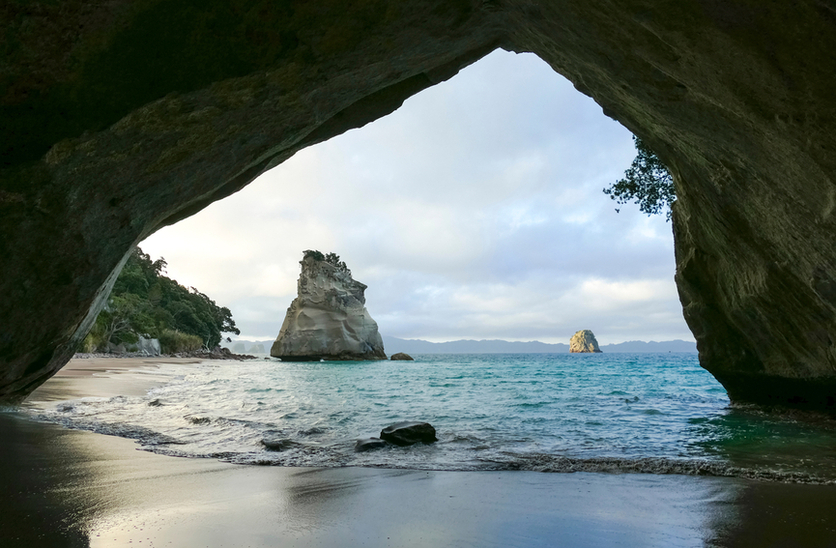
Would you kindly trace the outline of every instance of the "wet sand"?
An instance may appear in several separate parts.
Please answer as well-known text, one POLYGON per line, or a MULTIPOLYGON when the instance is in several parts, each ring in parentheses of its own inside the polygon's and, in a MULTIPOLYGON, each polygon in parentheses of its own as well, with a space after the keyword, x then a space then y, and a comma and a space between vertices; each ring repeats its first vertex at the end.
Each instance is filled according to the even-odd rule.
POLYGON ((53 377, 39 388, 27 399, 28 403, 37 402, 59 401, 90 396, 97 397, 110 397, 118 395, 141 395, 165 381, 165 377, 155 374, 160 364, 171 363, 201 363, 201 359, 187 358, 162 358, 158 357, 138 358, 100 358, 74 358, 53 377))
MULTIPOLYGON (((328 547, 332 546, 477 547, 506 546, 629 547, 823 547, 836 546, 836 487, 780 484, 725 478, 631 474, 547 474, 532 472, 434 472, 353 468, 325 469, 237 466, 206 459, 183 459, 142 452, 129 440, 37 423, 15 413, 1 413, 0 418, 0 481, 5 495, 0 501, 0 546, 53 547, 167 546, 178 547, 328 547)), ((142 393, 159 381, 154 363, 96 359, 75 361, 32 396, 45 402, 90 395, 142 393)))

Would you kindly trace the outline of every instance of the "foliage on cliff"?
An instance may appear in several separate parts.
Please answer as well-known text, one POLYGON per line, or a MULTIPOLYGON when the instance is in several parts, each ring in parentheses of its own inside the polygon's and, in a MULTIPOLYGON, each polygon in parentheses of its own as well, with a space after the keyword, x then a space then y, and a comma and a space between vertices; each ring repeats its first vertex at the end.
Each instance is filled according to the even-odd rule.
POLYGON ((602 191, 620 204, 634 202, 638 204, 641 211, 649 215, 660 213, 666 209, 666 218, 670 221, 671 213, 670 205, 676 199, 672 176, 666 167, 649 147, 640 138, 633 136, 637 154, 629 169, 625 171, 625 177, 602 191))
POLYGON ((160 339, 163 352, 175 352, 200 349, 201 345, 211 349, 220 342, 222 332, 240 334, 228 308, 219 306, 206 295, 193 288, 186 288, 163 274, 167 263, 163 258, 154 261, 137 247, 130 257, 116 281, 106 306, 99 315, 92 330, 83 343, 85 351, 105 350, 109 344, 135 344, 140 336, 160 339))
POLYGON ((316 260, 325 262, 350 275, 351 275, 351 272, 344 261, 340 261, 340 256, 332 252, 324 254, 318 250, 304 250, 304 258, 312 257, 316 260))

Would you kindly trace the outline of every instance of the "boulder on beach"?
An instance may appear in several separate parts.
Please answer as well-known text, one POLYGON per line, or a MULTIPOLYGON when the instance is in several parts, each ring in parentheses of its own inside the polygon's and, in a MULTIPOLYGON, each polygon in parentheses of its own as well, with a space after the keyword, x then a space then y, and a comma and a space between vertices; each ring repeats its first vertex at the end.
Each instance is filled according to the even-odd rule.
POLYGON ((137 351, 149 356, 161 356, 161 345, 159 339, 139 337, 137 344, 137 351))
POLYGON ((402 353, 397 353, 392 355, 390 359, 390 360, 401 361, 414 361, 414 360, 410 355, 400 352, 402 353))
POLYGON ((386 359, 382 340, 376 323, 369 314, 365 306, 364 292, 367 286, 353 279, 350 271, 335 253, 330 253, 326 255, 318 251, 307 250, 301 263, 302 269, 297 285, 298 294, 289 307, 278 336, 271 349, 270 354, 284 361, 353 360, 373 360, 386 359))
POLYGON ((382 430, 380 436, 381 439, 400 446, 412 445, 419 442, 429 444, 437 441, 436 432, 433 426, 425 422, 411 422, 407 421, 390 425, 382 430))
POLYGON ((376 449, 379 449, 387 446, 389 444, 387 442, 378 438, 371 437, 373 438, 362 439, 357 441, 354 448, 355 452, 363 452, 376 449))
POLYGON ((575 333, 570 340, 570 353, 601 353, 597 340, 591 330, 580 330, 575 333))

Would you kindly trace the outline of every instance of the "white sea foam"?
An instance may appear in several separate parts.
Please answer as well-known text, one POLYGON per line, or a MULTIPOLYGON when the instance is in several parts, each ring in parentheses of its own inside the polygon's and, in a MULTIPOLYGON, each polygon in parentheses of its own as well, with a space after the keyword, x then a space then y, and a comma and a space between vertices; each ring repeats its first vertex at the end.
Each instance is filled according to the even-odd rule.
POLYGON ((86 398, 28 411, 39 419, 136 440, 144 449, 167 455, 217 458, 236 463, 293 466, 366 466, 447 470, 509 470, 632 472, 739 476, 783 481, 826 482, 836 478, 836 430, 832 422, 804 423, 795 419, 730 408, 723 388, 697 364, 695 355, 603 354, 598 355, 474 355, 418 356, 415 362, 291 362, 263 361, 165 365, 159 372, 170 381, 140 397, 86 398), (403 420, 425 420, 434 425, 440 440, 434 444, 354 452, 355 440, 378 435, 383 426, 403 420))

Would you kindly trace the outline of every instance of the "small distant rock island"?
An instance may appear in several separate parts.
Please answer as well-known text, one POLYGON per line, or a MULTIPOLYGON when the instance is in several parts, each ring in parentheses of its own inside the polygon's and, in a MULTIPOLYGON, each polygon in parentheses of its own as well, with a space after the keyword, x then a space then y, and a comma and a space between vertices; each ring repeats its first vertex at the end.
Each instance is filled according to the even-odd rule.
POLYGON ((579 330, 570 338, 570 353, 601 353, 597 340, 591 330, 579 330))
POLYGON ((383 343, 376 323, 369 314, 365 306, 364 292, 367 286, 353 279, 345 263, 334 253, 325 254, 314 250, 305 250, 297 286, 297 296, 290 305, 278 336, 269 353, 283 361, 353 360, 386 360, 383 343))

